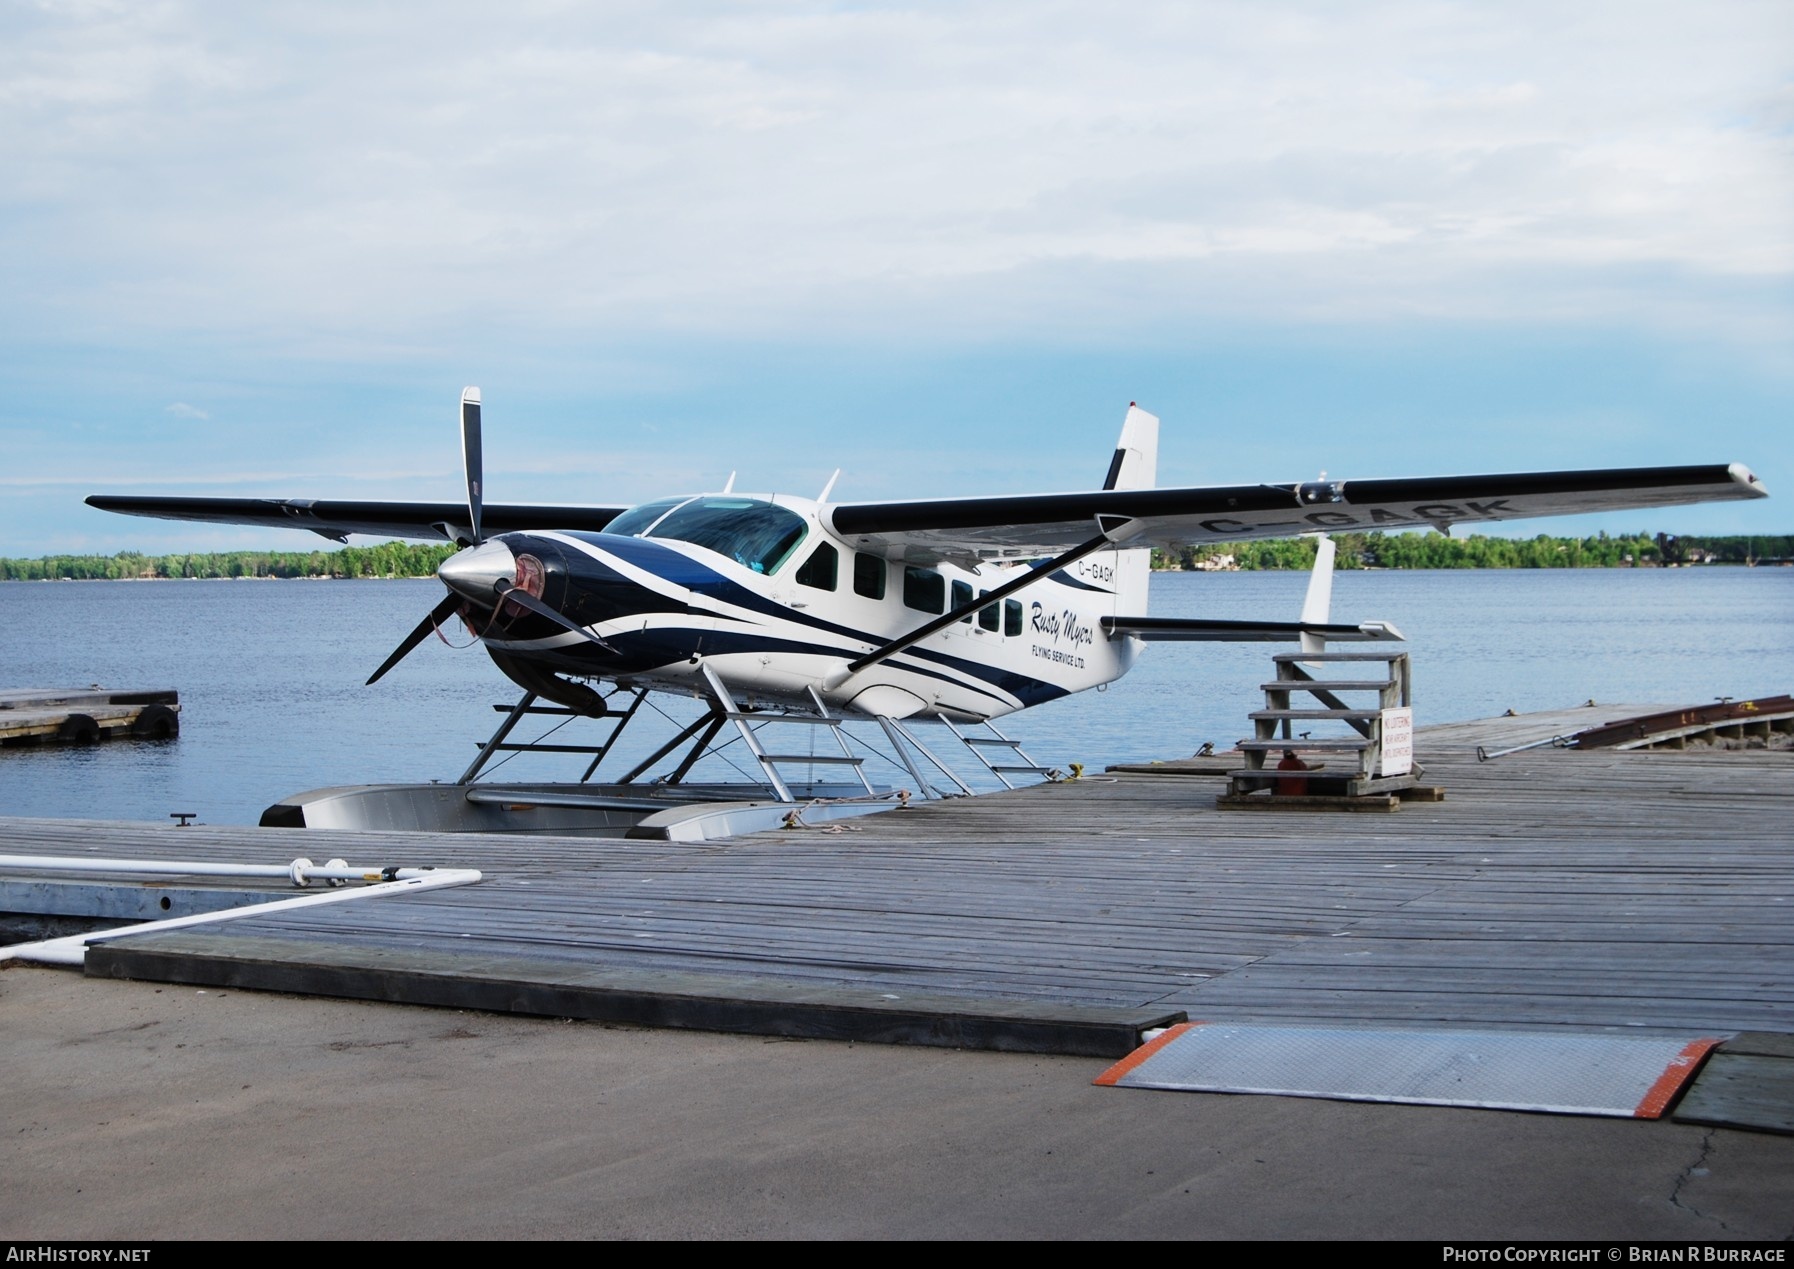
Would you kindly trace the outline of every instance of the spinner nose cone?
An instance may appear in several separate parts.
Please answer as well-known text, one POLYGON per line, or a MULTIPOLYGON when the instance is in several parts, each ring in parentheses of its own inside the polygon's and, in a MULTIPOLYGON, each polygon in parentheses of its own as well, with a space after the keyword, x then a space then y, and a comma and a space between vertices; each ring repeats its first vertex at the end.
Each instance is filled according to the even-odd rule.
POLYGON ((516 558, 505 544, 496 540, 491 540, 459 552, 444 561, 437 571, 438 578, 447 586, 469 600, 484 607, 494 607, 498 601, 497 582, 513 582, 516 574, 516 558))

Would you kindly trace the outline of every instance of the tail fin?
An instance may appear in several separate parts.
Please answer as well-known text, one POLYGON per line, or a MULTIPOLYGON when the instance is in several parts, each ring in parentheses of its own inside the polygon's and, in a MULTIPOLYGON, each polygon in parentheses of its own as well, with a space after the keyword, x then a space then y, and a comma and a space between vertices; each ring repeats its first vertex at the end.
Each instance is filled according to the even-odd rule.
POLYGON ((1159 419, 1130 403, 1104 486, 1104 490, 1117 490, 1151 488, 1155 485, 1159 419))
MULTIPOLYGON (((1317 535, 1317 552, 1300 614, 1302 624, 1326 625, 1329 621, 1330 606, 1336 545, 1329 536, 1317 535)), ((1325 639, 1320 635, 1304 631, 1300 636, 1302 652, 1317 653, 1325 651, 1325 639)))
MULTIPOLYGON (((1104 486, 1105 490, 1143 489, 1154 487, 1156 480, 1159 419, 1130 403, 1104 486)), ((1150 576, 1150 547, 1115 550, 1116 580, 1116 615, 1146 613, 1150 576)))

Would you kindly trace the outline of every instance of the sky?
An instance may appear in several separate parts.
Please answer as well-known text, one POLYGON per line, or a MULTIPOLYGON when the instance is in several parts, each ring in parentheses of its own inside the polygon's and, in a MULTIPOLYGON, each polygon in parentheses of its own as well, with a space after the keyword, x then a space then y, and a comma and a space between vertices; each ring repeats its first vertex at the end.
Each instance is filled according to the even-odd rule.
POLYGON ((310 534, 125 519, 82 506, 89 493, 461 499, 456 401, 464 384, 484 389, 487 500, 621 504, 720 486, 815 495, 839 467, 836 500, 1038 492, 1098 486, 1130 400, 1163 417, 1159 481, 1174 485, 1743 461, 1778 495, 1761 502, 1519 523, 1516 532, 1794 533, 1794 8, 1782 1, 1506 3, 968 3, 364 4, 76 0, 0 7, 0 555, 320 546, 310 534))

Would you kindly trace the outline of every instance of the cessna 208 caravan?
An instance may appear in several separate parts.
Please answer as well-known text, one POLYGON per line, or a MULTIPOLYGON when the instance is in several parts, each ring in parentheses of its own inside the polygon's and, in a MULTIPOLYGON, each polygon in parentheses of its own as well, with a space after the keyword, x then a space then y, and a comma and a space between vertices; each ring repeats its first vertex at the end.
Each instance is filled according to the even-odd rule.
POLYGON ((1350 530, 1438 529, 1518 518, 1763 497, 1767 490, 1740 464, 1406 479, 1338 480, 1190 488, 1155 487, 1158 418, 1130 404, 1102 487, 1085 492, 877 502, 831 502, 832 479, 815 499, 722 492, 662 498, 633 507, 484 504, 479 389, 465 389, 461 404, 466 503, 103 496, 86 500, 102 510, 163 518, 301 528, 344 542, 350 533, 453 541, 463 547, 437 570, 447 592, 368 681, 373 683, 451 616, 458 613, 504 673, 526 690, 583 714, 605 713, 596 682, 709 697, 717 707, 824 712, 889 720, 928 716, 977 723, 1116 680, 1133 666, 1147 640, 1289 639, 1312 651, 1328 640, 1401 637, 1383 624, 1329 625, 1322 596, 1296 623, 1157 619, 1146 614, 1150 549, 1350 530))

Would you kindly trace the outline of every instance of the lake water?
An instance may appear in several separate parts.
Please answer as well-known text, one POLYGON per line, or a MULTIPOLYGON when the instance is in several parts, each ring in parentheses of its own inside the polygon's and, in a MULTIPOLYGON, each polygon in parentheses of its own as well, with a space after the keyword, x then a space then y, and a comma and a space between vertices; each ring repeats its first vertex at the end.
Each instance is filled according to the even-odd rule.
MULTIPOLYGON (((372 689, 362 681, 442 593, 438 582, 417 581, 0 583, 0 687, 176 688, 183 699, 182 735, 171 741, 0 750, 0 814, 164 820, 171 811, 194 811, 214 823, 255 823, 264 807, 289 794, 326 785, 456 778, 498 719, 490 706, 518 693, 477 648, 453 650, 431 639, 372 689)), ((1691 703, 1794 692, 1794 568, 1667 570, 1340 572, 1334 584, 1334 619, 1392 621, 1410 638, 1417 725, 1601 701, 1691 703)), ((1113 686, 1024 712, 1000 724, 1039 760, 1058 765, 1187 756, 1206 740, 1223 747, 1251 732, 1246 713, 1261 706, 1275 644, 1152 646, 1136 671, 1113 686)), ((1307 575, 1299 573, 1157 574, 1150 608, 1155 615, 1288 620, 1296 616, 1307 575)), ((584 761, 528 758, 506 770, 520 779, 573 779, 584 761)), ((696 703, 656 697, 677 723, 696 715, 696 703)), ((650 735, 670 736, 674 722, 657 719, 631 751, 645 755, 650 735)), ((710 759, 698 773, 733 779, 727 760, 710 759)), ((888 767, 876 780, 912 783, 888 767)))

